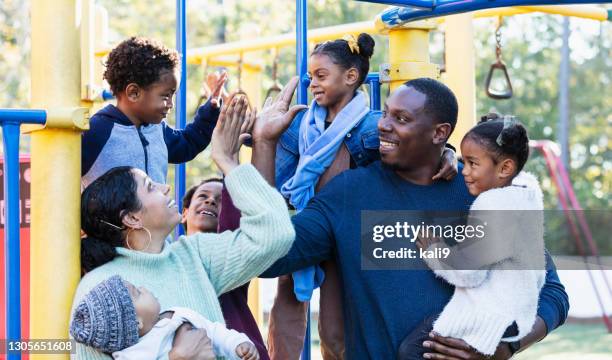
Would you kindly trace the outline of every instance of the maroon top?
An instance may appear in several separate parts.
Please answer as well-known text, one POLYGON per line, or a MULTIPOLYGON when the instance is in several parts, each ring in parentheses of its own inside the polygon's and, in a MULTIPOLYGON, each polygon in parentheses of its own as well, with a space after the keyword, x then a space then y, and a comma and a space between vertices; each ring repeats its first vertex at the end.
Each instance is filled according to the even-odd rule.
MULTIPOLYGON (((267 350, 257 324, 248 306, 248 292, 249 282, 244 285, 218 297, 226 324, 229 328, 246 334, 255 345, 260 355, 260 360, 270 360, 267 350)), ((234 230, 239 228, 241 213, 234 205, 229 194, 224 186, 222 191, 221 206, 218 222, 218 233, 222 232, 226 230, 234 230)))

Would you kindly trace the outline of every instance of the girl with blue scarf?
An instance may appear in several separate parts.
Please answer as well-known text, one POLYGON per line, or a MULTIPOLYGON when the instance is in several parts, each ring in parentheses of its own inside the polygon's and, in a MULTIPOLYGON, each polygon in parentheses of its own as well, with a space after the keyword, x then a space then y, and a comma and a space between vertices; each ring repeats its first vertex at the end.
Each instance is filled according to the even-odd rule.
MULTIPOLYGON (((356 40, 351 34, 337 40, 317 44, 309 60, 310 91, 314 98, 309 108, 299 113, 278 141, 275 168, 276 186, 298 212, 304 209, 314 194, 335 176, 348 169, 367 165, 380 159, 377 123, 382 113, 370 110, 367 96, 359 90, 369 71, 369 60, 373 53, 375 42, 370 35, 363 33, 356 40)), ((324 262, 320 266, 302 270, 291 275, 279 278, 277 295, 270 316, 268 343, 271 359, 299 359, 306 330, 306 313, 313 290, 321 285, 319 329, 323 359, 344 359, 344 334, 340 287, 336 265, 332 262, 324 262)), ((448 179, 456 176, 457 170, 454 151, 448 149, 443 155, 441 171, 435 177, 448 179)))

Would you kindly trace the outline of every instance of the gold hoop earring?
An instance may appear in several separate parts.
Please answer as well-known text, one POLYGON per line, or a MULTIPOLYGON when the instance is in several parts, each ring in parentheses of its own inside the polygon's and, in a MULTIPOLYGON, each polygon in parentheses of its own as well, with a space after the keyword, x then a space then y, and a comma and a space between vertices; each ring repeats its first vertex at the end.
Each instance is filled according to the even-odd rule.
POLYGON ((132 248, 129 242, 129 236, 132 231, 137 230, 141 230, 142 229, 131 228, 128 231, 126 235, 126 244, 129 250, 136 251, 146 251, 149 247, 152 241, 152 236, 149 230, 145 227, 141 228, 148 234, 149 239, 146 246, 143 249, 139 250, 132 248))

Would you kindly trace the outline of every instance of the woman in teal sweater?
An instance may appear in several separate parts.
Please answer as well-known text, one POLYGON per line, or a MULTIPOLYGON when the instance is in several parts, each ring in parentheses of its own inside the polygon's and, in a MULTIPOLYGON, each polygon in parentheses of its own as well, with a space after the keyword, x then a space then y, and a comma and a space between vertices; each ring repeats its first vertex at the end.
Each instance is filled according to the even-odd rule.
MULTIPOLYGON (((212 137, 212 158, 225 175, 225 182, 235 204, 242 212, 239 230, 219 234, 201 233, 181 238, 168 245, 165 239, 181 219, 174 201, 168 195, 170 188, 166 185, 155 183, 140 170, 128 167, 114 168, 89 186, 82 194, 82 228, 90 236, 82 241, 82 263, 88 271, 79 284, 73 303, 73 307, 95 285, 116 273, 135 285, 147 287, 157 296, 163 310, 169 307, 178 306, 190 308, 212 321, 224 322, 217 296, 239 286, 257 276, 288 252, 294 238, 294 232, 283 197, 264 180, 252 165, 239 165, 234 159, 255 116, 245 118, 246 104, 243 99, 234 99, 227 109, 223 109, 212 137)), ((76 359, 108 359, 107 355, 78 343, 76 351, 76 359)), ((175 352, 171 352, 170 359, 184 358, 175 352)))

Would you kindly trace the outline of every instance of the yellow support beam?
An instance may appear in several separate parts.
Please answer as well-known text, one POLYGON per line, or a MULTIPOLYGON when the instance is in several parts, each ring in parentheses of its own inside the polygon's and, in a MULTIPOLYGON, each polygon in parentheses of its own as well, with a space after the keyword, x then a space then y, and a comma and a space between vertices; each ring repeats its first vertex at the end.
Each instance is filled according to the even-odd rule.
MULTIPOLYGON (((295 45, 296 39, 295 33, 286 33, 288 34, 246 40, 203 47, 188 50, 187 56, 190 63, 199 63, 205 59, 223 55, 228 55, 290 46, 295 45)), ((372 21, 366 21, 308 30, 308 42, 319 42, 331 39, 340 38, 346 34, 357 34, 363 32, 375 34, 376 30, 372 21)))
POLYGON ((390 81, 390 90, 394 90, 405 82, 414 78, 423 77, 439 78, 439 67, 430 62, 429 47, 429 32, 435 28, 435 23, 430 21, 419 21, 389 30, 388 34, 389 38, 389 64, 381 66, 381 77, 385 82, 390 81))
MULTIPOLYGON (((189 64, 199 64, 206 61, 207 59, 225 55, 233 55, 242 53, 286 47, 295 45, 296 39, 295 32, 279 35, 266 37, 213 45, 190 49, 188 50, 187 57, 189 64)), ((362 32, 374 34, 377 32, 373 21, 366 21, 308 30, 308 42, 320 42, 331 39, 340 38, 346 34, 357 34, 362 32)), ((96 50, 95 55, 98 57, 102 57, 108 54, 111 48, 105 47, 96 50)))
MULTIPOLYGON (((512 16, 533 13, 537 12, 555 15, 560 15, 599 21, 608 21, 608 16, 606 8, 589 5, 551 5, 549 6, 524 6, 486 9, 473 12, 473 18, 480 18, 504 16, 512 16)), ((438 19, 440 23, 445 21, 446 17, 443 17, 438 19)))
MULTIPOLYGON (((79 14, 77 10, 77 0, 31 0, 32 53, 31 60, 32 108, 50 109, 50 113, 57 113, 59 117, 72 116, 73 126, 55 127, 56 122, 51 120, 44 129, 31 132, 31 195, 32 205, 31 210, 30 327, 30 339, 67 339, 71 305, 75 289, 80 279, 80 181, 81 139, 79 127, 86 125, 79 116, 86 117, 86 112, 77 115, 81 97, 80 69, 81 65, 79 27, 79 14), (51 109, 72 109, 72 112, 56 112, 51 109)), ((68 359, 68 354, 40 355, 31 354, 29 359, 68 359)))
POLYGON ((608 21, 608 10, 602 7, 588 6, 577 5, 557 6, 524 6, 519 8, 535 12, 539 12, 581 18, 602 21, 608 21))
POLYGON ((474 13, 466 13, 446 17, 444 25, 445 31, 445 72, 443 78, 444 82, 451 88, 457 98, 459 107, 459 111, 457 123, 449 142, 459 150, 459 145, 461 140, 467 131, 472 128, 475 123, 476 112, 475 108, 476 100, 475 69, 475 58, 473 20, 474 13))
MULTIPOLYGON (((240 61, 239 56, 226 56, 222 57, 217 57, 205 60, 204 64, 208 66, 225 67, 229 68, 238 66, 240 61)), ((264 65, 261 61, 257 61, 253 60, 249 61, 245 59, 242 64, 244 70, 248 70, 254 72, 258 72, 263 70, 264 65)))

